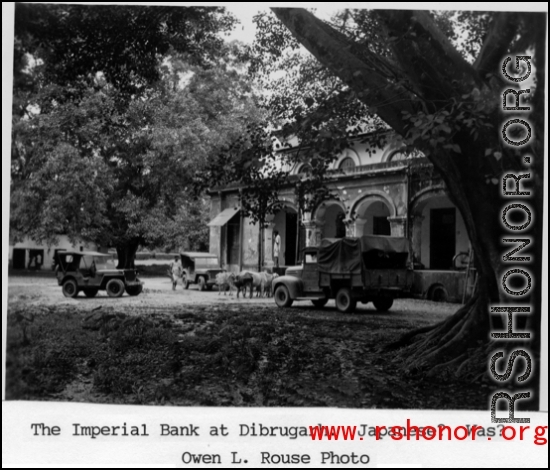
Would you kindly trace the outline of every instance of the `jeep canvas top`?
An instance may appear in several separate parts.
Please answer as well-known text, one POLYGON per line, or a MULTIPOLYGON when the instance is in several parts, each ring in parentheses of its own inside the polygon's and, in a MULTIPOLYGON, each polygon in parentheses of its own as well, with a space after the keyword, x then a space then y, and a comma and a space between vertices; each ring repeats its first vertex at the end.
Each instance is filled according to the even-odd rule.
POLYGON ((184 288, 188 288, 190 284, 197 284, 200 290, 211 290, 216 282, 216 275, 222 271, 217 255, 206 252, 182 252, 180 255, 184 272, 182 277, 182 281, 184 288))
POLYGON ((62 286, 62 291, 65 296, 75 298, 81 290, 88 297, 95 297, 99 290, 105 290, 109 297, 121 297, 125 291, 132 296, 139 295, 142 291, 143 287, 135 269, 116 269, 111 255, 94 251, 82 251, 62 250, 57 253, 57 267, 56 272, 58 285, 62 286))

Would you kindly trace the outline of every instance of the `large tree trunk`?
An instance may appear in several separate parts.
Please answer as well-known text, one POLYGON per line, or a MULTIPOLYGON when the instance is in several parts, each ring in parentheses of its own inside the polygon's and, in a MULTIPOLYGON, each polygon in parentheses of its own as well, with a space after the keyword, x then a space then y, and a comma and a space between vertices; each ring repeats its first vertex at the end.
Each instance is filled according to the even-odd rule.
MULTIPOLYGON (((498 315, 491 317, 490 306, 507 305, 517 301, 505 294, 500 285, 503 273, 517 265, 506 265, 503 261, 503 255, 515 246, 501 244, 502 239, 514 234, 507 233, 501 222, 502 207, 506 202, 500 197, 502 180, 493 178, 488 180, 475 174, 464 174, 457 169, 457 173, 445 172, 445 181, 450 190, 450 196, 459 209, 465 221, 474 253, 478 279, 475 292, 471 299, 452 316, 438 324, 408 333, 396 343, 388 346, 389 349, 402 348, 396 355, 410 373, 419 373, 424 372, 430 375, 451 373, 475 379, 488 374, 489 351, 498 347, 489 345, 491 332, 506 331, 506 321, 498 315)), ((518 346, 509 342, 497 346, 502 350, 518 346)), ((520 301, 522 305, 529 302, 529 296, 524 296, 520 301)), ((519 327, 520 322, 515 326, 519 330, 524 329, 519 327)))
POLYGON ((130 240, 123 244, 116 246, 117 255, 118 259, 117 269, 135 269, 135 256, 139 246, 138 240, 130 240))
MULTIPOLYGON (((449 377, 476 382, 490 382, 489 365, 494 354, 498 352, 504 353, 500 368, 514 350, 521 349, 530 353, 533 366, 529 382, 519 384, 515 378, 502 384, 509 393, 524 391, 526 386, 530 389, 538 389, 539 379, 540 349, 542 234, 542 185, 538 185, 532 168, 514 164, 512 151, 504 150, 501 171, 490 170, 484 163, 489 159, 482 152, 487 148, 494 148, 497 143, 488 139, 476 141, 464 136, 454 142, 460 142, 462 153, 471 156, 470 164, 466 164, 458 154, 452 159, 431 158, 432 163, 439 169, 449 191, 449 195, 463 217, 474 253, 478 280, 475 292, 471 299, 452 316, 430 328, 409 332, 395 344, 387 345, 388 349, 395 349, 395 360, 401 363, 403 370, 407 373, 443 379, 449 377), (512 203, 527 203, 534 211, 534 218, 527 229, 517 232, 506 229, 502 221, 503 208, 512 203), (532 306, 529 314, 514 315, 514 332, 531 332, 531 338, 523 340, 504 340, 492 339, 491 333, 502 333, 507 331, 507 315, 491 313, 491 306, 532 306), (504 273, 517 268, 526 270, 534 275, 533 286, 527 294, 519 296, 506 295, 502 285, 504 273), (530 173, 532 177, 531 181, 522 180, 521 189, 530 191, 534 198, 524 199, 502 195, 503 176, 509 173, 521 174, 530 173), (515 244, 503 243, 504 238, 519 239, 530 238, 533 243, 518 256, 531 256, 531 263, 503 261, 503 256, 515 248, 515 244)), ((523 409, 538 409, 537 400, 527 400, 519 405, 523 409)), ((513 377, 520 375, 517 370, 524 366, 516 365, 513 377)), ((535 154, 536 159, 543 160, 542 154, 535 154)), ((519 286, 511 289, 520 290, 519 286)))
MULTIPOLYGON (((487 376, 487 365, 493 345, 490 339, 491 322, 490 305, 509 304, 536 305, 530 317, 531 331, 537 331, 540 324, 540 291, 536 293, 537 286, 520 299, 505 295, 500 284, 507 269, 518 268, 517 264, 503 262, 503 255, 514 247, 502 243, 502 238, 518 238, 532 236, 535 240, 535 250, 529 250, 533 261, 527 268, 537 275, 541 273, 542 175, 544 113, 541 105, 534 120, 536 141, 531 147, 536 159, 536 173, 530 182, 522 181, 522 187, 533 192, 530 201, 537 213, 527 231, 518 234, 505 229, 502 222, 502 208, 510 203, 526 201, 502 197, 502 176, 508 173, 528 173, 530 168, 523 163, 523 153, 502 145, 500 131, 505 118, 499 111, 502 99, 503 81, 498 79, 502 57, 517 31, 518 17, 508 13, 498 14, 475 65, 468 64, 453 47, 425 11, 376 11, 387 38, 392 38, 391 46, 395 63, 372 52, 368 48, 349 39, 305 10, 273 8, 274 12, 298 41, 356 93, 360 100, 369 106, 398 133, 405 137, 412 125, 404 120, 404 113, 436 113, 452 104, 464 101, 461 97, 476 92, 481 111, 492 122, 492 127, 472 130, 466 127, 450 135, 448 143, 461 147, 434 149, 429 141, 418 138, 413 144, 425 153, 441 174, 448 188, 450 197, 463 217, 474 252, 479 281, 473 298, 450 318, 436 325, 409 333, 393 346, 403 347, 396 355, 408 371, 435 374, 452 369, 453 373, 472 377, 487 376), (407 87, 396 81, 391 77, 399 77, 408 83, 407 87), (493 155, 497 148, 502 154, 498 159, 493 155)), ((541 41, 537 55, 537 72, 544 69, 544 45, 541 41)), ((544 77, 541 72, 534 103, 542 103, 544 77)), ((537 17, 538 34, 544 39, 545 21, 537 17)), ((512 348, 512 342, 499 341, 500 350, 512 348)), ((496 324, 503 325, 501 319, 497 318, 496 324)))

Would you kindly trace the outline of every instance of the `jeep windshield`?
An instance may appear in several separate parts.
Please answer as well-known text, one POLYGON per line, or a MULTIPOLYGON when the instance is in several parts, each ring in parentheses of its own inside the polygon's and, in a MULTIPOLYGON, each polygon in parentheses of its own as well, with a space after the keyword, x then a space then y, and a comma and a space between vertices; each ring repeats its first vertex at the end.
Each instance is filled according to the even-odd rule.
POLYGON ((193 269, 210 269, 219 267, 219 262, 217 256, 213 254, 200 252, 182 252, 181 256, 184 268, 186 267, 190 267, 193 269))
POLYGON ((196 258, 195 261, 196 267, 216 267, 218 266, 218 262, 217 258, 196 258))
POLYGON ((83 256, 80 262, 80 269, 90 269, 93 263, 95 265, 96 270, 107 270, 115 268, 115 264, 113 259, 109 257, 105 256, 100 256, 86 255, 88 256, 83 256))

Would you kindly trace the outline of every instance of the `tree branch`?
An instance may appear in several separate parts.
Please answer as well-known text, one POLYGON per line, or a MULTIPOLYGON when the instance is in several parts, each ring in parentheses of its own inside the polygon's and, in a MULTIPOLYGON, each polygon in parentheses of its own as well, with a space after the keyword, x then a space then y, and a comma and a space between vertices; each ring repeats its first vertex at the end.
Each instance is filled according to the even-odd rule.
POLYGON ((369 60, 380 63, 380 58, 363 46, 360 54, 354 50, 357 46, 351 42, 341 33, 303 9, 291 8, 271 8, 279 19, 291 32, 307 50, 315 56, 319 62, 328 68, 345 83, 358 93, 359 99, 368 105, 377 108, 377 115, 400 134, 405 134, 405 127, 402 117, 402 111, 414 112, 410 98, 410 93, 402 87, 391 82, 376 69, 369 60))
POLYGON ((473 65, 482 79, 489 73, 493 74, 499 69, 500 63, 516 33, 519 22, 517 17, 517 13, 505 12, 495 13, 495 19, 489 32, 473 65))
POLYGON ((481 87, 483 84, 474 68, 465 60, 441 31, 426 11, 387 10, 376 10, 375 13, 386 28, 393 54, 396 58, 406 76, 424 99, 432 102, 432 111, 439 110, 442 103, 454 96, 458 96, 471 91, 474 86, 481 87))

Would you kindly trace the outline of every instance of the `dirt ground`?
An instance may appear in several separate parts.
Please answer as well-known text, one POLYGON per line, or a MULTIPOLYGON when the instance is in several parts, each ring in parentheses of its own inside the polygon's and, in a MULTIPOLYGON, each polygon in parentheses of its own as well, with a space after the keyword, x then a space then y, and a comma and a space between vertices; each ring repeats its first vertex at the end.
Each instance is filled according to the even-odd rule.
MULTIPOLYGON (((16 302, 23 299, 28 303, 38 305, 72 305, 84 310, 90 310, 100 306, 121 308, 127 310, 131 307, 151 307, 157 309, 165 307, 175 307, 185 304, 200 305, 237 302, 243 298, 236 299, 235 291, 231 292, 233 295, 218 293, 215 287, 210 291, 200 292, 196 285, 191 285, 188 290, 183 289, 182 285, 178 284, 176 291, 172 290, 171 280, 167 276, 161 277, 142 277, 141 279, 144 284, 143 293, 135 297, 125 295, 118 299, 112 299, 108 297, 105 291, 100 291, 95 298, 87 298, 82 293, 75 299, 67 298, 63 296, 55 278, 51 277, 45 277, 9 276, 8 295, 9 302, 16 302)), ((274 304, 273 299, 257 298, 251 299, 247 298, 245 302, 256 304, 274 304)))
MULTIPOLYGON (((72 305, 84 310, 91 310, 100 306, 121 308, 127 311, 129 307, 141 307, 159 309, 166 307, 175 307, 183 305, 212 305, 233 303, 245 305, 251 304, 277 308, 272 298, 258 298, 254 295, 251 300, 248 293, 246 299, 236 297, 235 291, 220 294, 215 286, 211 291, 199 291, 197 285, 192 285, 186 290, 178 283, 176 290, 172 290, 171 281, 167 276, 161 277, 141 277, 144 287, 143 293, 135 298, 125 294, 122 298, 116 299, 109 298, 105 291, 100 291, 95 298, 87 298, 81 292, 76 299, 67 298, 62 295, 61 288, 54 277, 26 276, 9 276, 8 281, 8 298, 10 303, 22 300, 31 305, 72 305)), ((397 299, 391 310, 391 315, 408 312, 437 321, 457 310, 459 304, 441 303, 411 299, 397 299)), ((357 307, 358 312, 376 311, 371 304, 363 305, 359 303, 357 307)), ((311 303, 307 301, 295 301, 293 306, 310 308, 311 303)), ((332 299, 323 310, 336 310, 332 299)))
POLYGON ((144 277, 144 292, 138 296, 113 299, 102 292, 90 300, 81 294, 75 299, 65 298, 54 277, 10 276, 8 290, 7 398, 110 403, 127 403, 213 406, 331 406, 365 408, 390 408, 487 409, 488 385, 437 381, 401 376, 391 354, 380 350, 382 346, 396 340, 407 331, 439 321, 454 313, 460 305, 399 298, 388 313, 377 312, 371 304, 359 305, 355 314, 340 314, 331 301, 321 310, 306 302, 297 302, 289 309, 279 309, 272 298, 246 299, 220 294, 216 290, 201 292, 194 286, 185 291, 180 284, 173 292, 169 277, 144 277))

